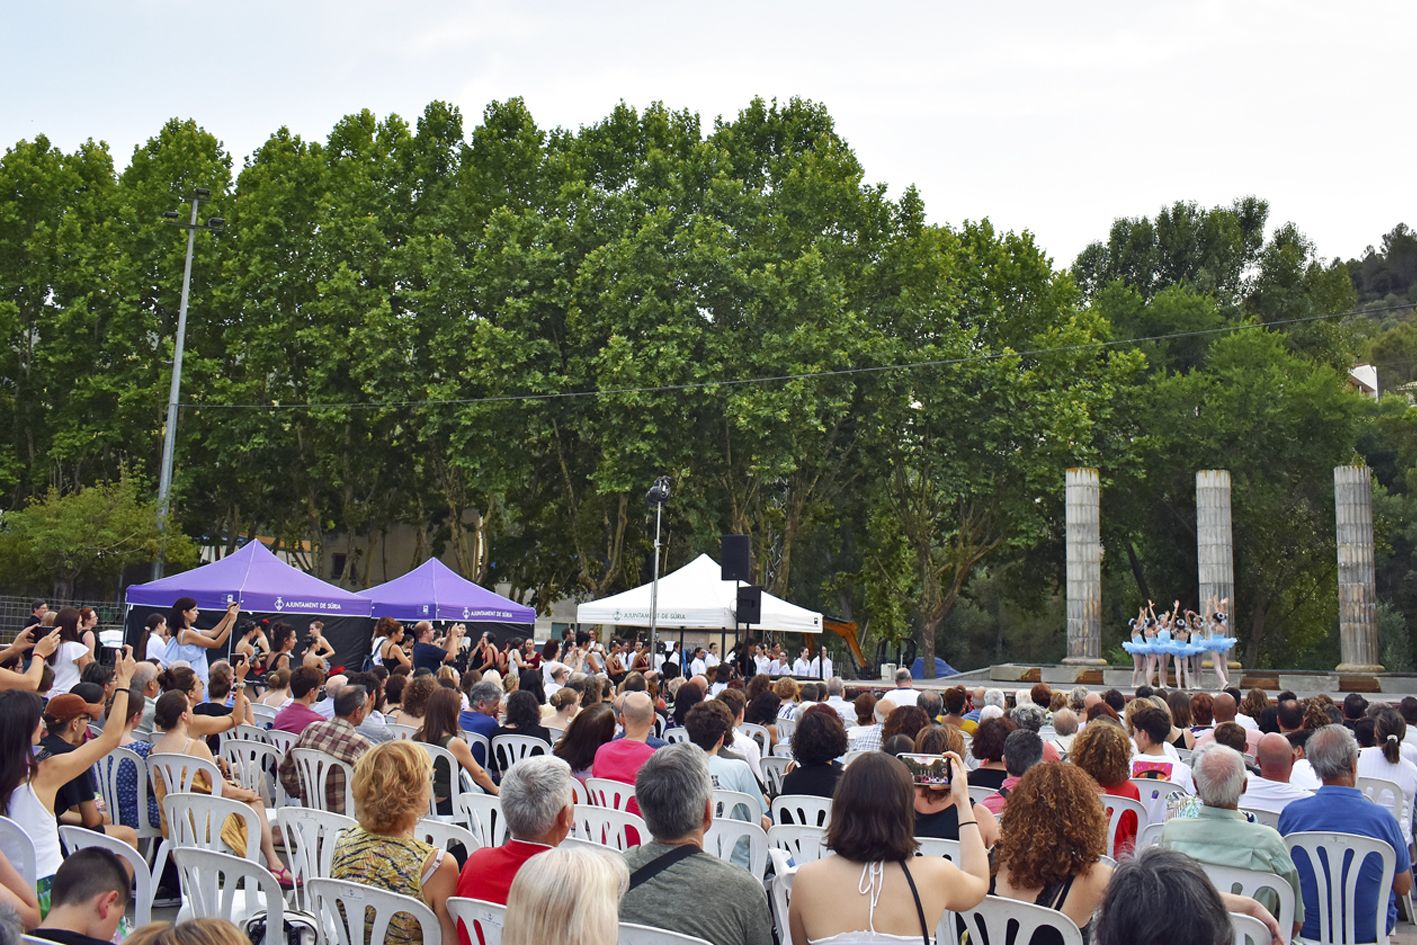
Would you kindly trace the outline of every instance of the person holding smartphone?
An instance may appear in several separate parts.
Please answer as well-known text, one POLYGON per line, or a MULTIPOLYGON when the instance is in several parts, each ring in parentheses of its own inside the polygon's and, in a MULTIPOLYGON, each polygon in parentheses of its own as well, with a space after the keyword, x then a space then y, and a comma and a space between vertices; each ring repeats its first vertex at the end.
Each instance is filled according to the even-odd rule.
POLYGON ((199 612, 196 600, 190 597, 183 597, 175 601, 168 614, 167 625, 171 636, 164 662, 169 665, 179 660, 186 662, 206 686, 209 676, 208 650, 219 648, 226 644, 240 611, 240 603, 235 601, 230 602, 225 613, 215 627, 209 630, 200 630, 195 626, 199 612))

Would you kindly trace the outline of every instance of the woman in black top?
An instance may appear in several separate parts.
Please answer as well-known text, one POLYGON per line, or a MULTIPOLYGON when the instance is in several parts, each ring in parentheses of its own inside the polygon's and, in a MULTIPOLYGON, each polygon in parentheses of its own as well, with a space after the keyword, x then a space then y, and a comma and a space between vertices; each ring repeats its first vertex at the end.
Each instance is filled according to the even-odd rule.
POLYGON ((798 717, 792 740, 793 755, 797 766, 784 777, 782 789, 783 794, 832 797, 844 767, 837 759, 847 752, 847 740, 844 726, 835 710, 825 705, 813 705, 798 717))
POLYGON ((540 721, 540 705, 535 696, 525 690, 518 690, 510 695, 506 701, 505 722, 494 731, 493 737, 501 735, 521 735, 539 738, 546 742, 549 749, 553 741, 550 732, 540 721))
POLYGON ((969 784, 976 786, 990 787, 998 790, 1007 776, 1003 760, 1003 747, 1008 734, 1014 730, 1014 724, 1005 717, 998 717, 979 723, 971 745, 971 753, 982 765, 969 774, 969 784))
MULTIPOLYGON (((956 805, 949 785, 917 784, 915 786, 915 836, 959 840, 959 809, 956 805)), ((914 747, 915 753, 921 754, 942 755, 948 751, 962 756, 963 739, 958 729, 949 725, 933 725, 918 733, 914 747)), ((997 840, 999 831, 997 820, 988 809, 974 804, 971 799, 970 805, 972 817, 978 821, 981 835, 986 848, 992 847, 997 840)))

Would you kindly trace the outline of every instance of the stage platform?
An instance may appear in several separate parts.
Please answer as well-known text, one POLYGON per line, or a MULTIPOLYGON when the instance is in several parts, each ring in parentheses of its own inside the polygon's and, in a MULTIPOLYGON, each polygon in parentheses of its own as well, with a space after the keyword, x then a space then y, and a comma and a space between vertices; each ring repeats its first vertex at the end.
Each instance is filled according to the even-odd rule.
MULTIPOLYGON (((1017 690, 1043 681, 1055 689, 1080 686, 1099 691, 1115 688, 1125 693, 1133 691, 1131 668, 1053 664, 1022 664, 1004 663, 934 680, 915 679, 915 688, 941 690, 958 685, 1017 690)), ((1260 688, 1272 695, 1288 689, 1303 697, 1319 694, 1358 692, 1372 698, 1394 701, 1409 695, 1417 696, 1417 673, 1345 674, 1307 670, 1263 669, 1245 670, 1233 664, 1229 672, 1232 684, 1244 690, 1260 688)), ((893 687, 893 681, 878 679, 846 679, 847 688, 859 690, 885 690, 893 687)), ((1214 691, 1218 688, 1214 672, 1206 671, 1204 691, 1214 691)))

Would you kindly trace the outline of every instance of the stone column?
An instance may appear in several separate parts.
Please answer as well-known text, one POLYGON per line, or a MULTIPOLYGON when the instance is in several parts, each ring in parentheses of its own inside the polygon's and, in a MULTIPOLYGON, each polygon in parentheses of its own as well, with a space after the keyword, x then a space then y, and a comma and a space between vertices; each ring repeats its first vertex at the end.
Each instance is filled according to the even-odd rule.
POLYGON ((1371 501, 1371 473, 1366 466, 1339 466, 1334 469, 1341 661, 1338 672, 1365 673, 1380 672, 1376 609, 1374 543, 1371 501))
POLYGON ((1100 486, 1098 469, 1093 468, 1071 468, 1066 471, 1065 483, 1067 616, 1067 664, 1106 665, 1101 656, 1101 570, 1102 548, 1100 538, 1100 486))
MULTIPOLYGON (((1197 611, 1205 611, 1212 597, 1217 601, 1227 599, 1234 603, 1234 575, 1231 507, 1231 477, 1228 470, 1200 470, 1196 475, 1197 537, 1199 596, 1197 611)), ((1229 632, 1233 636, 1233 605, 1230 609, 1232 626, 1229 632)))

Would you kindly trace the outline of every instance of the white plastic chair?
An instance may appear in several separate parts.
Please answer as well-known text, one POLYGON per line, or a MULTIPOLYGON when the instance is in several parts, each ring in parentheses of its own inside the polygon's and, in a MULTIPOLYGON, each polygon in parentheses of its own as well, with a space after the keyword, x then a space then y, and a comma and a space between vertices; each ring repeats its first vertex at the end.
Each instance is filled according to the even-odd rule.
POLYGON ((749 862, 748 870, 760 883, 766 874, 769 847, 767 835, 758 824, 725 818, 715 819, 704 835, 703 850, 725 861, 732 862, 733 855, 740 845, 746 846, 749 862))
POLYGON ((95 774, 105 806, 114 823, 122 824, 135 828, 140 841, 152 844, 161 840, 161 825, 150 823, 149 812, 151 791, 148 767, 144 758, 130 748, 118 747, 95 763, 95 774), (131 765, 135 775, 137 823, 130 823, 122 816, 123 804, 118 782, 118 778, 124 764, 131 765))
POLYGON ((228 762, 234 778, 242 787, 257 792, 267 807, 274 807, 277 799, 275 785, 278 780, 277 772, 281 756, 276 748, 262 740, 231 738, 224 742, 221 750, 223 758, 228 762))
POLYGON ((480 844, 475 834, 466 827, 440 819, 428 817, 420 819, 415 827, 414 836, 444 850, 454 843, 461 844, 466 852, 470 853, 479 848, 480 844))
POLYGON ((1117 848, 1117 837, 1123 815, 1127 813, 1135 814, 1137 821, 1137 835, 1148 823, 1147 810, 1143 805, 1132 799, 1103 793, 1100 799, 1109 819, 1107 830, 1107 854, 1115 858, 1119 855, 1117 848))
POLYGON ((707 940, 686 934, 655 927, 623 922, 619 924, 618 945, 712 945, 707 940))
POLYGON ((842 761, 843 767, 850 766, 856 759, 872 753, 870 751, 862 750, 849 750, 843 757, 842 761))
POLYGON ((263 911, 267 917, 265 945, 284 945, 283 931, 285 904, 281 888, 273 875, 263 866, 246 859, 210 850, 177 847, 173 854, 180 874, 184 899, 196 918, 219 918, 238 923, 253 914, 263 911), (236 895, 240 886, 244 886, 244 896, 239 902, 236 895))
POLYGON ((500 945, 506 914, 506 906, 485 901, 464 897, 449 897, 446 901, 448 912, 461 933, 465 933, 470 941, 477 941, 479 932, 483 945, 500 945))
MULTIPOLYGON (((1358 777, 1355 786, 1372 802, 1387 809, 1395 817, 1405 836, 1410 832, 1412 816, 1412 804, 1408 802, 1400 786, 1391 780, 1371 777, 1358 777)), ((1410 891, 1405 897, 1406 913, 1410 921, 1417 922, 1417 910, 1414 906, 1413 896, 1410 891)))
POLYGON ((770 848, 785 851, 796 865, 823 858, 826 854, 826 828, 802 825, 789 825, 775 824, 768 830, 767 835, 770 848))
POLYGON ((917 856, 940 856, 954 863, 959 864, 961 858, 959 841, 932 837, 914 837, 918 845, 917 856))
POLYGON ((279 711, 275 706, 271 706, 260 703, 251 703, 249 706, 252 714, 252 718, 256 720, 257 724, 263 728, 273 724, 279 711))
POLYGON ((574 829, 577 836, 610 846, 618 851, 623 852, 649 839, 650 835, 644 821, 639 817, 624 811, 590 805, 574 807, 575 825, 574 829))
POLYGON ((584 783, 580 779, 572 778, 571 783, 573 804, 587 804, 591 803, 589 793, 584 783))
POLYGON ((779 736, 779 746, 784 745, 790 745, 795 731, 796 720, 779 717, 776 721, 775 725, 779 736))
POLYGON ((765 753, 760 760, 760 768, 767 783, 769 794, 776 796, 782 792, 783 781, 787 773, 787 769, 791 762, 790 758, 771 755, 765 753))
POLYGON ((1002 943, 1011 941, 1017 945, 1026 945, 1031 942, 1039 929, 1053 929, 1063 945, 1083 945, 1083 937, 1078 927, 1061 912, 1030 903, 989 895, 978 906, 960 913, 969 929, 971 941, 1002 943), (1016 931, 1012 939, 1008 934, 1012 926, 1016 931))
POLYGON ((825 827, 830 818, 831 806, 831 798, 812 795, 780 795, 773 799, 771 806, 771 819, 773 824, 793 824, 825 827))
POLYGON ((592 805, 619 810, 627 810, 629 802, 634 799, 634 785, 616 780, 604 778, 591 777, 586 779, 585 785, 586 791, 592 805))
POLYGON ((437 811, 437 798, 430 791, 429 808, 429 816, 449 820, 456 818, 457 796, 461 792, 481 793, 481 789, 462 768, 456 757, 448 749, 425 742, 415 742, 428 753, 435 778, 440 765, 447 770, 447 782, 452 793, 448 800, 453 812, 444 816, 437 811))
POLYGON ((72 825, 62 825, 57 829, 65 850, 71 853, 81 849, 93 847, 107 850, 128 862, 135 881, 135 891, 132 904, 134 912, 135 928, 148 924, 151 920, 154 883, 150 868, 145 858, 136 850, 123 841, 99 832, 72 825))
POLYGON ((1239 811, 1243 814, 1247 814, 1251 815, 1256 823, 1259 823, 1277 830, 1278 828, 1279 814, 1271 811, 1254 808, 1239 807, 1239 811))
POLYGON ((462 730, 462 737, 468 744, 473 753, 474 759, 484 767, 488 767, 490 755, 490 745, 487 737, 477 733, 462 730))
POLYGON ((297 734, 275 729, 268 729, 265 734, 266 740, 280 751, 283 756, 291 750, 298 738, 297 734))
MULTIPOLYGON (((335 845, 341 831, 357 826, 354 818, 313 808, 294 806, 288 806, 277 809, 276 822, 285 840, 285 852, 292 872, 304 885, 311 879, 329 875, 332 869, 335 845)), ((296 890, 296 901, 309 909, 305 888, 299 885, 296 890)))
POLYGON ((739 731, 753 740, 759 745, 761 757, 770 755, 771 743, 771 735, 765 726, 746 722, 737 727, 739 731))
POLYGON ((794 945, 791 935, 789 918, 790 902, 793 881, 795 877, 796 866, 791 861, 790 853, 785 848, 771 847, 768 852, 774 875, 768 882, 768 892, 770 911, 778 931, 778 939, 781 945, 794 945))
POLYGON ((539 737, 513 734, 504 734, 493 737, 490 744, 494 769, 504 772, 513 765, 529 756, 551 754, 551 746, 539 737))
POLYGON ((387 722, 387 727, 394 734, 397 739, 411 739, 417 730, 417 726, 391 722, 387 722))
POLYGON ((675 726, 666 729, 663 735, 663 739, 670 744, 685 743, 689 742, 690 738, 686 728, 679 726, 675 726))
POLYGON ((212 761, 178 753, 153 753, 148 756, 147 766, 151 780, 155 783, 157 778, 161 777, 166 794, 191 793, 194 781, 198 773, 205 773, 213 795, 220 796, 224 783, 221 772, 212 761))
MULTIPOLYGON (((1234 934, 1233 945, 1269 945, 1271 938, 1269 930, 1263 922, 1251 916, 1234 913, 1228 913, 1234 934)), ((1288 931, 1281 923, 1281 931, 1288 931)))
POLYGON ((497 847, 505 844, 508 834, 507 824, 501 813, 499 797, 495 795, 464 793, 458 797, 458 809, 462 821, 479 841, 479 846, 490 847, 497 847))
POLYGON ((1373 838, 1344 833, 1311 831, 1285 835, 1284 840, 1300 876, 1302 891, 1313 890, 1313 895, 1304 897, 1306 904, 1313 902, 1318 907, 1319 936, 1311 941, 1327 945, 1341 945, 1358 942, 1355 929, 1359 874, 1364 862, 1371 856, 1380 857, 1381 877, 1373 892, 1375 901, 1374 926, 1379 943, 1387 943, 1386 925, 1390 891, 1394 877, 1396 858, 1394 850, 1385 842, 1373 838))
POLYGON ((30 888, 34 888, 37 881, 37 856, 34 843, 27 831, 17 822, 7 817, 0 817, 0 851, 11 863, 30 888))
POLYGON ((1138 834, 1135 849, 1138 853, 1142 850, 1159 844, 1165 826, 1164 822, 1148 823, 1138 834))
POLYGON ((715 820, 730 819, 741 821, 758 822, 762 805, 762 799, 744 792, 719 789, 714 789, 713 794, 715 820))
POLYGON ((353 768, 325 751, 309 748, 293 748, 291 752, 297 769, 306 806, 322 810, 330 810, 327 787, 331 772, 337 767, 344 771, 343 809, 332 812, 350 815, 355 810, 352 786, 353 782, 353 768))
POLYGON ((773 746, 771 756, 785 759, 790 761, 794 759, 790 741, 782 740, 773 746))
POLYGON ((997 793, 997 789, 992 787, 981 785, 969 785, 967 789, 971 801, 975 804, 981 803, 986 799, 997 793))
POLYGON ((182 794, 167 794, 162 801, 162 808, 168 824, 169 838, 173 847, 187 847, 228 852, 220 836, 226 819, 231 816, 239 817, 245 824, 247 845, 246 851, 232 851, 253 862, 260 862, 261 829, 257 815, 250 805, 219 796, 192 793, 182 794))
POLYGON ((568 835, 561 842, 561 847, 572 846, 581 846, 599 851, 618 855, 619 851, 608 845, 589 840, 572 835, 568 835))
POLYGON ((237 726, 233 734, 238 738, 246 740, 258 741, 271 744, 268 738, 268 730, 258 725, 244 724, 244 723, 237 726))
POLYGON ((1278 902, 1278 911, 1271 910, 1283 935, 1284 940, 1288 941, 1293 925, 1296 908, 1294 888, 1285 880, 1275 873, 1212 865, 1201 861, 1200 866, 1217 890, 1223 893, 1231 893, 1256 898, 1259 891, 1271 891, 1278 902))
POLYGON ((551 743, 553 746, 563 738, 564 734, 564 730, 560 728, 549 726, 545 726, 551 738, 551 743))
POLYGON ((350 881, 317 877, 309 882, 309 894, 323 926, 334 929, 337 945, 361 945, 384 942, 388 937, 389 922, 400 913, 411 915, 419 925, 423 942, 431 943, 440 941, 441 930, 437 917, 430 907, 418 899, 350 881))

